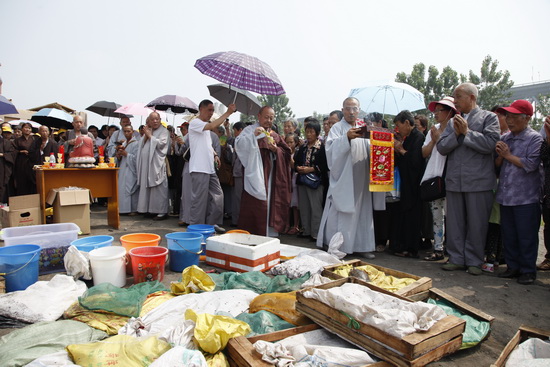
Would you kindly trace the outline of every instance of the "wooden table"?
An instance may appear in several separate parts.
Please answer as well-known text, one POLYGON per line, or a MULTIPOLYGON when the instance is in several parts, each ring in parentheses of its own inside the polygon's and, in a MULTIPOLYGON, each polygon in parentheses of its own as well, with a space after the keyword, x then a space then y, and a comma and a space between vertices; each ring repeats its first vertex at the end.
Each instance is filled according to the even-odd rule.
POLYGON ((117 230, 120 225, 118 198, 118 168, 92 168, 88 169, 78 168, 64 168, 62 169, 37 169, 36 173, 37 189, 41 199, 41 206, 43 223, 46 223, 45 209, 47 196, 50 190, 54 188, 73 186, 89 189, 93 197, 104 197, 108 198, 108 224, 117 230))

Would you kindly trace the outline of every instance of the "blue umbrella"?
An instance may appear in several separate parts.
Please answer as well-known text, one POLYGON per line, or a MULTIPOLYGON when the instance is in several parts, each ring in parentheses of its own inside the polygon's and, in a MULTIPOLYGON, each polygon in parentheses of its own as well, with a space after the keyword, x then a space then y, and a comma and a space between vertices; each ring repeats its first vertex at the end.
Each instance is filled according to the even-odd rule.
POLYGON ((8 99, 3 96, 0 95, 0 115, 11 114, 17 114, 18 112, 16 108, 8 99))
POLYGON ((396 82, 385 82, 381 83, 372 83, 365 87, 352 89, 348 97, 354 97, 358 99, 360 103, 361 109, 367 113, 376 112, 384 114, 396 115, 403 110, 415 111, 425 109, 424 95, 419 91, 408 84, 396 82))
POLYGON ((46 126, 63 129, 72 129, 72 123, 73 117, 69 114, 61 110, 53 108, 43 108, 31 117, 31 120, 39 123, 46 126))

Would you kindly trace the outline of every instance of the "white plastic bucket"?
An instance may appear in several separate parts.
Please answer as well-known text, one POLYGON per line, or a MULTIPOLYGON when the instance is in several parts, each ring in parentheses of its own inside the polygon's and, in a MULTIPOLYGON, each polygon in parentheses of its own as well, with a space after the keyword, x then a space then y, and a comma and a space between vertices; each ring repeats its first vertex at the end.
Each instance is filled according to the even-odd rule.
POLYGON ((119 246, 111 246, 95 249, 89 252, 89 257, 91 265, 94 286, 95 285, 108 282, 118 287, 124 287, 126 284, 126 248, 119 246))

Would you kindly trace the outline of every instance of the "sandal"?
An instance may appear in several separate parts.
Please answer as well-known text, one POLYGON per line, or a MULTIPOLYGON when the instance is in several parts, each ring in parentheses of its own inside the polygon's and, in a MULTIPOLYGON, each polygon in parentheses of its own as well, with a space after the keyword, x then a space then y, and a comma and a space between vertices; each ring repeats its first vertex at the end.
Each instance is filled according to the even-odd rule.
POLYGON ((299 228, 296 226, 292 227, 286 234, 290 235, 294 235, 298 233, 299 232, 299 228))
POLYGON ((385 251, 386 247, 386 245, 376 245, 376 252, 379 252, 380 253, 385 251))
POLYGON ((444 260, 445 257, 442 251, 435 251, 428 256, 424 257, 424 260, 427 261, 437 261, 444 260))
POLYGON ((538 270, 546 271, 550 270, 550 259, 544 259, 537 267, 538 270))

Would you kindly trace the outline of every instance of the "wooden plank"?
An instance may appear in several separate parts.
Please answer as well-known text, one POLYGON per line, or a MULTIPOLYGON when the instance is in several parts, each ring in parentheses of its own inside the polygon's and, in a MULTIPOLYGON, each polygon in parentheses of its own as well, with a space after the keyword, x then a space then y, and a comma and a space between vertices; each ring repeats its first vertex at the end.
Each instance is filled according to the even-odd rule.
POLYGON ((410 299, 416 301, 425 301, 430 298, 437 300, 443 300, 449 303, 455 308, 472 317, 478 320, 483 321, 489 322, 491 325, 494 320, 494 317, 478 309, 467 304, 460 300, 437 288, 432 288, 428 291, 423 292, 407 297, 410 299))
MULTIPOLYGON (((351 338, 353 343, 373 353, 381 358, 387 359, 383 353, 390 353, 393 357, 392 362, 397 364, 397 360, 410 362, 433 350, 448 344, 448 342, 457 338, 462 339, 462 334, 465 328, 465 321, 454 316, 448 316, 434 324, 428 331, 413 333, 401 338, 389 334, 384 331, 360 322, 359 329, 355 330, 347 326, 349 319, 339 311, 319 301, 302 296, 304 291, 298 291, 296 309, 316 322, 345 339, 351 338)), ((314 288, 328 289, 340 286, 347 282, 358 283, 376 291, 375 286, 355 278, 344 278, 314 288)), ((387 291, 382 291, 384 293, 411 303, 411 300, 387 291)), ((445 351, 431 353, 435 357, 445 351)), ((455 350, 459 349, 460 345, 455 350)))
POLYGON ((309 325, 300 326, 265 334, 257 335, 253 337, 247 338, 252 344, 259 340, 265 340, 263 341, 273 342, 281 340, 291 336, 318 329, 320 328, 318 324, 313 323, 309 325))
POLYGON ((524 325, 522 325, 511 339, 507 344, 499 356, 495 363, 491 364, 491 367, 504 367, 512 351, 520 344, 529 338, 535 338, 546 339, 550 338, 550 330, 546 330, 532 327, 524 325))
MULTIPOLYGON (((328 266, 325 267, 322 273, 323 276, 333 279, 341 279, 345 277, 335 274, 333 270, 343 265, 351 265, 355 267, 366 265, 370 265, 378 270, 383 272, 387 275, 393 276, 397 278, 408 278, 415 279, 415 282, 393 293, 403 296, 408 296, 428 290, 432 287, 432 280, 428 277, 422 277, 397 270, 369 263, 359 260, 351 260, 340 264, 328 266)), ((376 288, 380 289, 382 288, 378 287, 376 288)))

